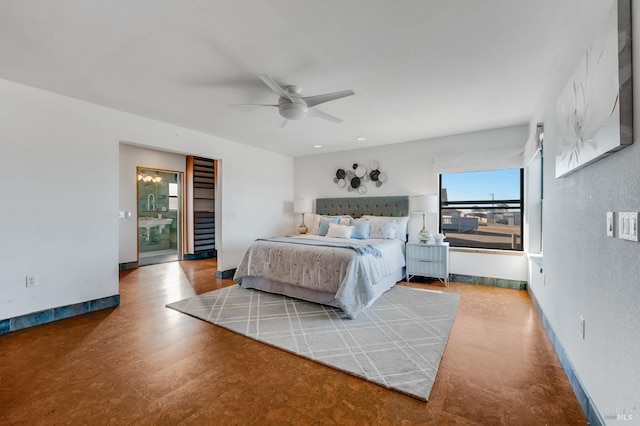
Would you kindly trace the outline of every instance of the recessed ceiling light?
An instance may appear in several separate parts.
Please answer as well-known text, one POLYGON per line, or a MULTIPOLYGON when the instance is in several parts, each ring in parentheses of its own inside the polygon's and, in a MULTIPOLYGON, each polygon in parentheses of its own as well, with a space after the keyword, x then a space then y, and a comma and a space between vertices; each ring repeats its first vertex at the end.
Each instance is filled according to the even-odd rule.
POLYGON ((365 137, 358 137, 356 140, 359 142, 363 142, 367 140, 367 138, 365 137))
POLYGON ((318 148, 322 148, 322 145, 318 144, 314 145, 313 144, 313 148, 320 149, 318 148))

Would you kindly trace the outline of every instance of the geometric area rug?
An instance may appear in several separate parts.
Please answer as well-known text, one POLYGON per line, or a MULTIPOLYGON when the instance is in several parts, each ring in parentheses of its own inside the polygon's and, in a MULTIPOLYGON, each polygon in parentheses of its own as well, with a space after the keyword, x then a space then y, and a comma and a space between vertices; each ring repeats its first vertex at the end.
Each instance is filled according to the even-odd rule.
POLYGON ((371 306, 363 311, 354 319, 341 318, 341 309, 233 285, 169 304, 168 307, 270 345, 424 401, 428 400, 451 329, 459 300, 459 294, 395 286, 385 293, 371 306))

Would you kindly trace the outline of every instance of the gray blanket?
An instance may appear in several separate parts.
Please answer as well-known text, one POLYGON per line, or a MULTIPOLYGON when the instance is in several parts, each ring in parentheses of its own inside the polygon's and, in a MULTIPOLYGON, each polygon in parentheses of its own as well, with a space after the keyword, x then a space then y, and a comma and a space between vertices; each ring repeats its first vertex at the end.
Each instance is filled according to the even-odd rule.
POLYGON ((396 240, 377 241, 374 246, 371 242, 343 241, 315 236, 310 237, 276 238, 257 240, 248 248, 236 270, 234 278, 241 286, 244 277, 258 277, 312 290, 328 293, 335 295, 335 306, 340 307, 350 318, 354 318, 370 302, 375 299, 377 293, 376 284, 404 266, 404 257, 401 243, 396 240))

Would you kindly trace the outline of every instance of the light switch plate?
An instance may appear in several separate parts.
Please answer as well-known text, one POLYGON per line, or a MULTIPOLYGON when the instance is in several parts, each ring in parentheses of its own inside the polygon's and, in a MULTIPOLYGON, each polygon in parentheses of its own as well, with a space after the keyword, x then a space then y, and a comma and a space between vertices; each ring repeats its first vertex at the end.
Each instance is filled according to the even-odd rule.
POLYGON ((619 216, 618 225, 618 238, 625 240, 634 241, 638 242, 638 212, 621 212, 617 215, 619 216))
POLYGON ((610 211, 606 213, 606 216, 607 236, 612 237, 614 237, 614 212, 610 211))

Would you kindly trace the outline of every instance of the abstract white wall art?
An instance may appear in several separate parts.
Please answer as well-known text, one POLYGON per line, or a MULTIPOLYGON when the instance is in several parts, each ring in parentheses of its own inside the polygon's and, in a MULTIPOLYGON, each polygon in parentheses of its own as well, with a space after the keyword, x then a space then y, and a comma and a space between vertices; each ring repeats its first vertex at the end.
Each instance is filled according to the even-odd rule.
POLYGON ((631 11, 630 0, 617 0, 607 15, 600 31, 591 45, 586 51, 558 99, 556 107, 558 119, 558 138, 556 156, 556 177, 560 177, 577 170, 633 143, 632 120, 631 42, 631 11))

